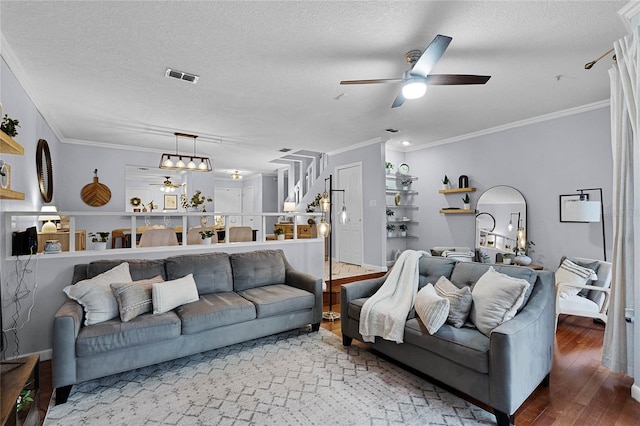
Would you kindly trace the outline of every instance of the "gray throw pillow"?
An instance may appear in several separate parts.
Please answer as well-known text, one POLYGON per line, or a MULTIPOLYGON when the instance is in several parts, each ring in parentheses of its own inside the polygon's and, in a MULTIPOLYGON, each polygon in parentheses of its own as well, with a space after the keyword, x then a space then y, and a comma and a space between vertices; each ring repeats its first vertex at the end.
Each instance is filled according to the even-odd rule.
POLYGON ((111 290, 117 301, 120 314, 120 318, 122 322, 127 322, 144 313, 153 312, 152 293, 152 287, 154 283, 163 282, 163 278, 159 275, 153 278, 126 283, 111 283, 111 290))
POLYGON ((449 312, 447 322, 457 328, 459 328, 463 326, 469 314, 473 300, 470 288, 466 286, 459 288, 449 281, 446 277, 442 276, 436 283, 434 287, 437 294, 440 296, 448 299, 450 303, 449 312))

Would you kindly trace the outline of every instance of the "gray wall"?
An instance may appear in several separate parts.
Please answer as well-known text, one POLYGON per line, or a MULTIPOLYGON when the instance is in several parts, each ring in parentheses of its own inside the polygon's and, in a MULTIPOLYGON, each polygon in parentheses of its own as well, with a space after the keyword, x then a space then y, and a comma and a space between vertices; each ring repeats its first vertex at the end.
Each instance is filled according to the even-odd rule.
MULTIPOLYGON (((409 248, 418 249, 449 245, 474 247, 474 215, 446 215, 438 213, 441 207, 462 205, 461 194, 442 195, 438 193, 442 178, 446 173, 452 181, 453 187, 457 187, 458 175, 469 175, 470 185, 478 189, 470 194, 472 209, 483 191, 497 185, 508 185, 520 190, 527 202, 528 224, 528 239, 536 243, 533 261, 555 271, 562 254, 603 259, 601 223, 559 223, 559 194, 576 194, 576 189, 602 187, 604 200, 607 258, 611 260, 612 234, 611 206, 612 200, 612 156, 610 142, 610 128, 609 107, 595 110, 515 128, 462 141, 406 153, 404 158, 419 179, 413 186, 420 191, 417 216, 420 221, 420 239, 416 241, 409 240, 409 248)), ((594 201, 598 195, 592 193, 594 201)))

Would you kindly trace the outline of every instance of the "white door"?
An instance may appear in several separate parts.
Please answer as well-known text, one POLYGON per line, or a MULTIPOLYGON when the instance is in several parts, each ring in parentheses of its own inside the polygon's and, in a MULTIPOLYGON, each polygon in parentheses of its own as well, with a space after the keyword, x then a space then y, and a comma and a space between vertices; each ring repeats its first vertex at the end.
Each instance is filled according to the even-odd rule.
POLYGON ((344 189, 345 193, 337 192, 334 193, 334 219, 333 224, 337 230, 336 234, 337 241, 338 261, 362 266, 363 260, 362 197, 362 179, 361 164, 356 164, 337 169, 337 182, 334 182, 334 189, 344 189), (344 225, 339 224, 338 216, 342 209, 343 205, 343 193, 345 203, 349 217, 349 221, 344 225))
MULTIPOLYGON (((238 213, 242 212, 242 196, 241 189, 237 188, 216 188, 214 192, 214 204, 216 212, 229 213, 238 213)), ((229 226, 241 226, 242 224, 240 216, 229 216, 229 226)))
MULTIPOLYGON (((254 204, 254 191, 253 187, 247 187, 243 189, 242 196, 242 212, 246 214, 247 213, 255 213, 254 204)), ((254 216, 242 216, 242 226, 249 226, 253 229, 257 229, 256 226, 257 224, 254 216)))

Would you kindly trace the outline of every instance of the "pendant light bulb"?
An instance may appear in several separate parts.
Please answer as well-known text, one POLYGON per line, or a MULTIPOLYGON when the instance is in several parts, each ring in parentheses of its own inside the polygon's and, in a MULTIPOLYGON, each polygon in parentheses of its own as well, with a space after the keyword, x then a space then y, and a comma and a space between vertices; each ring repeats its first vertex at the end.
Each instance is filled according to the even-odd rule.
POLYGON ((191 158, 189 163, 187 164, 187 168, 192 170, 195 169, 196 169, 196 165, 194 161, 193 162, 193 158, 191 158))
POLYGON ((198 166, 198 169, 203 170, 207 170, 207 164, 203 161, 202 160, 198 166))
POLYGON ((179 159, 175 166, 179 168, 185 168, 186 165, 185 164, 183 160, 182 161, 182 157, 179 157, 179 159))
POLYGON ((166 157, 168 158, 163 162, 163 166, 169 168, 175 167, 174 166, 174 164, 170 157, 166 157))
POLYGON ((319 236, 323 238, 326 238, 329 234, 330 230, 330 226, 325 220, 323 216, 320 221, 321 222, 317 224, 317 231, 319 236))
POLYGON ((322 198, 320 199, 320 203, 321 211, 324 212, 328 212, 330 209, 330 200, 329 195, 326 191, 322 194, 322 198))
POLYGON ((342 225, 346 225, 349 219, 348 217, 348 213, 346 209, 346 206, 343 205, 341 212, 339 214, 339 223, 342 225))

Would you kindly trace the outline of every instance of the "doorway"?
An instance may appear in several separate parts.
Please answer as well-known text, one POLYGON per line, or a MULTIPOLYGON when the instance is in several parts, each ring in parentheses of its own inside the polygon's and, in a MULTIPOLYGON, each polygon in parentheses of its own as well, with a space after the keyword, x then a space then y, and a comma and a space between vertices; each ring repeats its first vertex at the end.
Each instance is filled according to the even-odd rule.
POLYGON ((358 265, 362 265, 363 261, 363 237, 362 218, 363 214, 362 205, 362 166, 360 162, 354 164, 340 166, 336 168, 337 182, 335 189, 342 189, 346 192, 338 192, 335 194, 334 209, 334 219, 339 214, 343 206, 343 199, 349 215, 349 220, 345 225, 341 225, 338 220, 334 220, 337 240, 337 257, 338 261, 358 265))

